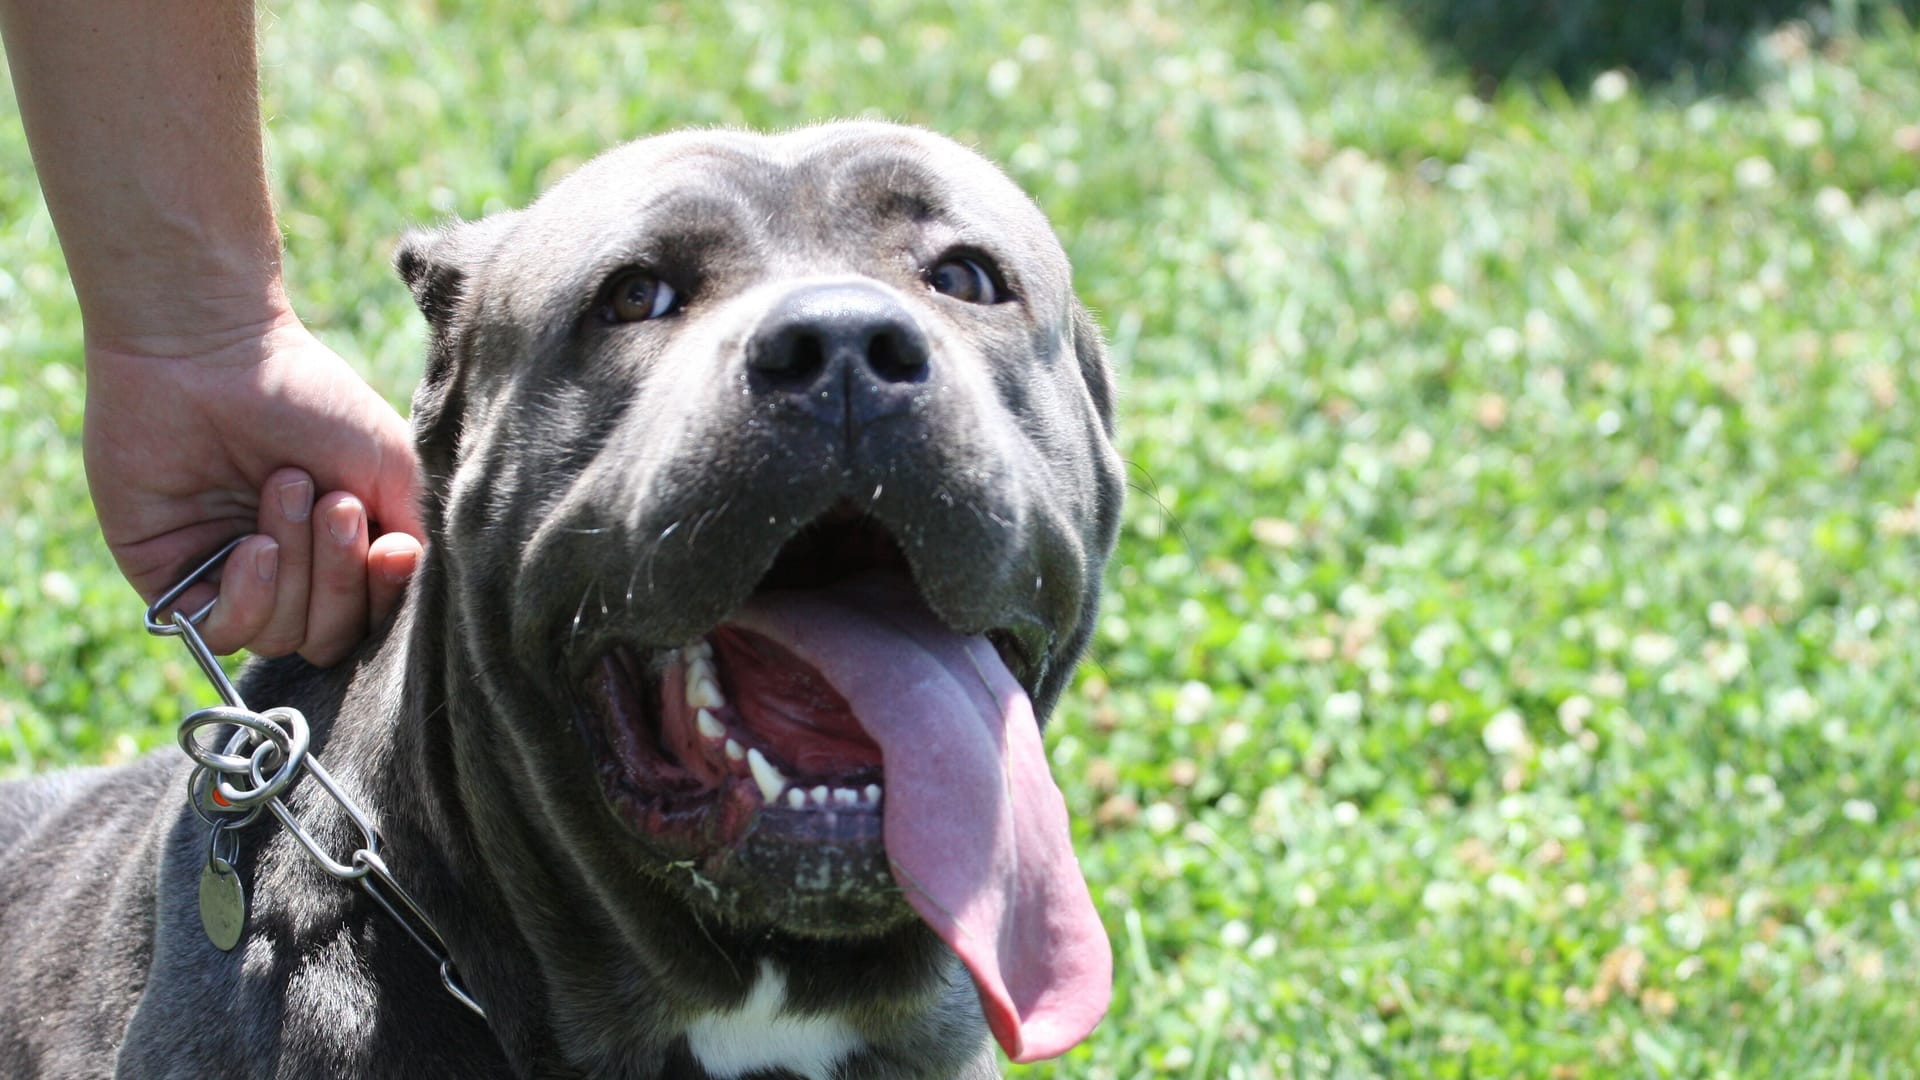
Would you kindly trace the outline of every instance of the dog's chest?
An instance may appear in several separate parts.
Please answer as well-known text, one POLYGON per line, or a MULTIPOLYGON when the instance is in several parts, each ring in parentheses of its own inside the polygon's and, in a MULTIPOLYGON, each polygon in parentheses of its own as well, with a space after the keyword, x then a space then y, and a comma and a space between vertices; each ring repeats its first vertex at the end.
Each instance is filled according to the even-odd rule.
POLYGON ((782 1070, 810 1080, 830 1080, 834 1065, 863 1048, 865 1043, 853 1029, 837 1018, 786 1013, 787 989, 786 974, 769 961, 762 961, 759 973, 746 999, 737 1008, 704 1016, 690 1025, 685 1035, 692 1054, 714 1080, 739 1080, 765 1071, 782 1070))

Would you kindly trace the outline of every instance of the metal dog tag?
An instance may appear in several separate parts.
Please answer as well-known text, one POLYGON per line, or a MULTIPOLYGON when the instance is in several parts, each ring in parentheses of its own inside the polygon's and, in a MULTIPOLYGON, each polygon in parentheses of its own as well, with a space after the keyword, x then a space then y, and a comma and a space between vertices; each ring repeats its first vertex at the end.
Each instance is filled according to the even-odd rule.
POLYGON ((199 883, 199 908, 204 930, 213 945, 223 951, 230 951, 235 947, 243 933, 247 914, 245 889, 237 873, 224 860, 212 859, 203 869, 199 883))

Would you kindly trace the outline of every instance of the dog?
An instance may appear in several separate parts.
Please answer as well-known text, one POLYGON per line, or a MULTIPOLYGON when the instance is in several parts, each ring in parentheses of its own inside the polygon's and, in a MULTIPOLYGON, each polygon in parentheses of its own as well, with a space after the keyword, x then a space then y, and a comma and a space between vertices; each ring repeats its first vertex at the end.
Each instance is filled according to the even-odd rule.
MULTIPOLYGON (((435 966, 366 894, 329 876, 272 818, 240 830, 232 863, 250 898, 244 933, 229 952, 210 943, 195 902, 210 832, 187 804, 187 759, 171 750, 125 767, 29 779, 0 789, 0 1074, 9 1077, 461 1077, 876 1080, 998 1077, 998 1051, 1020 1062, 1064 1053, 1100 1020, 1111 988, 1110 949, 1074 856, 1039 732, 1089 638, 1123 496, 1111 377, 1100 333, 1072 292, 1068 260, 1042 212, 974 152, 920 129, 857 122, 769 135, 714 131, 656 136, 601 154, 524 209, 406 236, 395 261, 429 326, 428 368, 413 403, 429 543, 399 614, 347 664, 321 671, 293 658, 249 663, 239 688, 252 707, 296 706, 311 725, 313 752, 379 825, 384 860, 435 926, 484 1020, 443 990, 435 966)), ((286 794, 289 809, 330 852, 352 851, 357 833, 309 776, 286 794)))

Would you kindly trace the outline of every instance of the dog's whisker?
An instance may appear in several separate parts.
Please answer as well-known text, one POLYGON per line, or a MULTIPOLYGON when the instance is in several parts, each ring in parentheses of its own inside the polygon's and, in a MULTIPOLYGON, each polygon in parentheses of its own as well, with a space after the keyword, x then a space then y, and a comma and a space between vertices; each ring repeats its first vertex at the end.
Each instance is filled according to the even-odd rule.
POLYGON ((695 910, 694 920, 702 935, 726 964, 737 979, 743 979, 742 974, 730 955, 713 936, 704 919, 695 910))
POLYGON ((670 536, 682 525, 682 520, 677 519, 662 530, 654 543, 650 545, 643 562, 645 568, 647 583, 647 591, 650 596, 655 593, 656 587, 653 572, 659 550, 670 536))
POLYGON ((592 586, 591 584, 584 590, 571 622, 571 627, 569 635, 569 649, 576 639, 582 624, 587 601, 592 586))
POLYGON ((697 547, 700 532, 708 521, 719 515, 725 509, 727 504, 723 503, 721 507, 703 511, 690 532, 688 542, 689 546, 697 547))
POLYGON ((1129 476, 1125 483, 1128 489, 1138 492, 1152 501, 1155 507, 1159 510, 1164 521, 1170 522, 1174 531, 1189 555, 1194 554, 1195 548, 1185 528, 1184 521, 1158 496, 1158 483, 1144 467, 1130 460, 1125 460, 1124 464, 1130 472, 1137 472, 1145 478, 1145 483, 1137 482, 1129 476))

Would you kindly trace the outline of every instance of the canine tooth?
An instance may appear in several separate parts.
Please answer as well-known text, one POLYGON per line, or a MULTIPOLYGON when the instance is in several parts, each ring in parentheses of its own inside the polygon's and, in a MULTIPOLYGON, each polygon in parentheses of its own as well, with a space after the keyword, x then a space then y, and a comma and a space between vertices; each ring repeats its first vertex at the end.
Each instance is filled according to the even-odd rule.
POLYGON ((697 708, 717 708, 725 703, 717 684, 710 674, 697 674, 697 669, 690 667, 688 671, 689 676, 687 687, 686 699, 689 704, 697 708))
POLYGON ((707 738, 714 740, 726 738, 726 729, 708 709, 702 708, 697 711, 696 718, 696 726, 700 733, 707 738))
POLYGON ((838 807, 850 808, 859 806, 860 794, 851 788, 835 788, 832 792, 833 803, 838 807))
POLYGON ((801 789, 796 787, 789 790, 787 794, 787 800, 791 808, 797 810, 805 809, 807 802, 807 794, 801 789))
POLYGON ((864 790, 865 801, 869 804, 876 804, 880 799, 882 792, 880 785, 876 784, 868 784, 864 790))
POLYGON ((727 738, 725 744, 725 753, 729 760, 737 762, 746 759, 746 750, 735 739, 727 738))
POLYGON ((688 660, 711 661, 713 654, 711 643, 703 638, 684 648, 683 653, 688 660))
POLYGON ((813 788, 810 793, 810 797, 813 803, 823 807, 827 805, 830 794, 830 789, 824 785, 820 785, 813 788))
POLYGON ((769 763, 757 748, 748 750, 747 759, 751 773, 762 794, 765 801, 769 803, 776 801, 787 785, 787 778, 775 767, 769 763))

